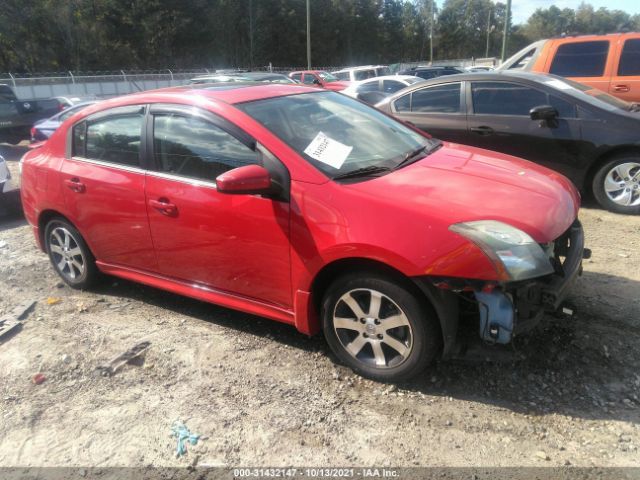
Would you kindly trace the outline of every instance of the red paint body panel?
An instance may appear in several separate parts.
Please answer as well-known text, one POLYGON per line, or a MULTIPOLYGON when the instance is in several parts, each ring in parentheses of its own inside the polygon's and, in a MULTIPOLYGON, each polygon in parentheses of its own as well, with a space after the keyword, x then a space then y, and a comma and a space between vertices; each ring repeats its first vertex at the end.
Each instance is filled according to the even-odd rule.
POLYGON ((467 221, 493 219, 513 224, 540 242, 552 241, 568 228, 577 216, 579 196, 568 180, 551 170, 505 155, 448 143, 416 163, 381 177, 351 184, 334 183, 256 121, 234 107, 234 103, 282 95, 317 92, 314 88, 270 84, 229 90, 178 88, 130 95, 93 105, 65 122, 42 147, 24 156, 22 194, 26 217, 36 230, 41 214, 49 209, 67 217, 85 237, 103 271, 150 285, 288 323, 311 335, 319 330, 319 320, 312 301, 312 284, 320 271, 335 261, 358 258, 381 262, 409 277, 429 275, 495 281, 499 277, 491 260, 474 244, 449 230, 450 224, 467 221), (229 195, 218 192, 213 182, 180 180, 154 172, 127 171, 65 158, 67 133, 73 122, 110 107, 169 102, 208 110, 232 122, 279 159, 292 177, 288 202, 254 195, 229 195), (83 184, 83 191, 72 190, 67 183, 74 179, 83 184))
MULTIPOLYGON (((330 82, 325 81, 319 74, 322 70, 306 70, 302 71, 296 71, 289 74, 290 77, 295 74, 300 74, 303 82, 305 81, 305 77, 310 76, 314 79, 320 83, 315 85, 316 88, 323 88, 328 90, 337 91, 341 91, 345 89, 351 85, 351 82, 347 81, 338 80, 330 82)), ((305 86, 313 86, 307 83, 306 82, 305 86)))

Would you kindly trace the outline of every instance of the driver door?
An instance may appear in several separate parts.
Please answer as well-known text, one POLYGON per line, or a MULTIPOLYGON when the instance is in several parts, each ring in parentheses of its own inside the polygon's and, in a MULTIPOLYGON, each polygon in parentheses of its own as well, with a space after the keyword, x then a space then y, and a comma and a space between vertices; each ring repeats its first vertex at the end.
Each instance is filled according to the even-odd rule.
POLYGON ((233 125, 209 112, 172 105, 153 105, 150 112, 148 132, 155 171, 149 171, 146 183, 146 197, 150 228, 160 272, 165 276, 286 307, 292 306, 290 275, 289 239, 289 203, 255 195, 233 195, 218 193, 214 179, 225 171, 245 165, 262 163, 261 154, 251 147, 255 144, 250 137, 233 125))

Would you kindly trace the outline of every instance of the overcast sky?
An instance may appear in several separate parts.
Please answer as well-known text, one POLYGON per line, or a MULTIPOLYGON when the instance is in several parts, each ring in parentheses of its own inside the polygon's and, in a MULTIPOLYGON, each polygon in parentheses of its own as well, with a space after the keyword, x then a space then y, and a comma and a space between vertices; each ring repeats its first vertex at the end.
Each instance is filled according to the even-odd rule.
MULTIPOLYGON (((524 23, 533 12, 538 8, 548 8, 552 5, 562 8, 577 8, 583 0, 512 0, 513 19, 515 24, 524 23)), ((603 7, 625 11, 631 14, 636 14, 640 13, 640 0, 587 0, 586 3, 591 4, 596 9, 603 7)), ((441 7, 444 0, 437 0, 437 2, 441 7)), ((501 0, 504 4, 507 0, 501 0)))

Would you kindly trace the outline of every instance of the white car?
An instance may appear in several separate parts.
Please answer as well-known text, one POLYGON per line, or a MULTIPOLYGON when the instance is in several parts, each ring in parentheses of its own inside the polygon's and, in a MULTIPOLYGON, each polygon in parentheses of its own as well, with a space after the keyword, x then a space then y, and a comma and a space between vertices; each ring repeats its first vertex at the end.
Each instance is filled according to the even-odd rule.
POLYGON ((341 93, 360 100, 370 104, 375 104, 383 100, 383 99, 408 86, 425 80, 423 78, 407 75, 387 75, 373 78, 354 83, 345 89, 341 91, 341 93))
POLYGON ((0 157, 0 215, 6 214, 15 211, 19 204, 19 188, 11 181, 11 175, 5 160, 1 155, 0 157))
POLYGON ((345 81, 352 81, 354 82, 364 80, 370 78, 382 76, 391 74, 388 67, 383 65, 371 65, 367 66, 363 66, 346 68, 331 73, 340 80, 345 81))

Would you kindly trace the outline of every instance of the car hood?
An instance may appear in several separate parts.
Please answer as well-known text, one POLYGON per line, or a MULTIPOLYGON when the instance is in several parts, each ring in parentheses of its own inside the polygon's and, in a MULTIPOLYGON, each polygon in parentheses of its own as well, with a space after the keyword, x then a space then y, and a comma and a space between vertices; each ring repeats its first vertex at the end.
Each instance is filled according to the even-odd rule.
POLYGON ((578 192, 568 179, 558 173, 530 162, 507 155, 471 147, 445 143, 442 147, 419 161, 386 175, 371 180, 352 184, 347 186, 378 200, 395 204, 415 211, 416 215, 428 216, 434 223, 446 226, 460 222, 491 219, 507 223, 523 230, 538 242, 545 243, 554 240, 567 230, 577 216, 580 199, 578 192))

